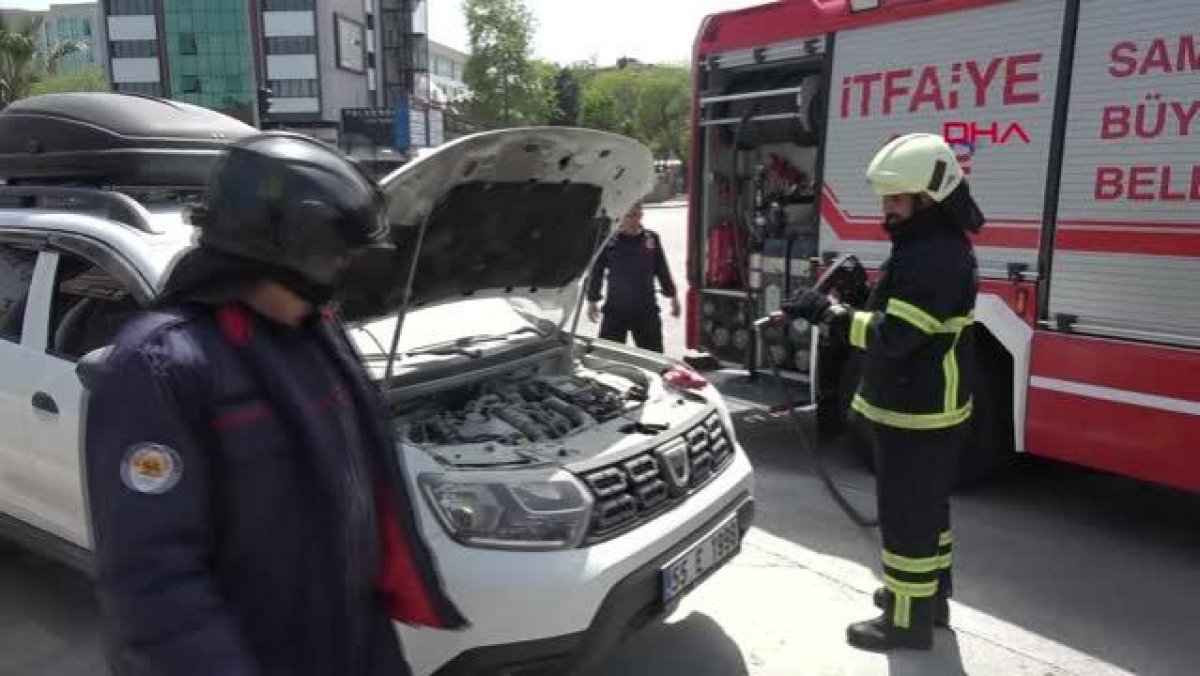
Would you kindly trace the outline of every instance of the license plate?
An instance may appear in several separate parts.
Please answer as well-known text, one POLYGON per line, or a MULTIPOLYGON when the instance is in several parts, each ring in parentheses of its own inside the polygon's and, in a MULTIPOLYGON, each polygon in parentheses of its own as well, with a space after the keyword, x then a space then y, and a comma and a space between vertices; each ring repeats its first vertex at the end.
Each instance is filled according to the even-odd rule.
POLYGON ((662 596, 664 604, 669 603, 703 579, 707 573, 727 560, 740 550, 739 523, 736 513, 715 528, 682 554, 661 569, 662 587, 662 596))

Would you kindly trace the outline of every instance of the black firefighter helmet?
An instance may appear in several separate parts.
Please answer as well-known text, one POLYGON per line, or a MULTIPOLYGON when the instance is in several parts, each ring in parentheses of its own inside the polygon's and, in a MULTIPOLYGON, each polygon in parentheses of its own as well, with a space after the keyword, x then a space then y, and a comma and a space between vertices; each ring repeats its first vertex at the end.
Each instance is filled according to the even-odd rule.
POLYGON ((348 256, 369 248, 390 248, 386 198, 374 180, 358 165, 336 149, 315 139, 297 133, 273 131, 251 136, 232 145, 212 175, 206 206, 194 212, 191 221, 200 229, 200 248, 261 264, 269 276, 291 277, 302 286, 325 288, 335 284, 348 256))

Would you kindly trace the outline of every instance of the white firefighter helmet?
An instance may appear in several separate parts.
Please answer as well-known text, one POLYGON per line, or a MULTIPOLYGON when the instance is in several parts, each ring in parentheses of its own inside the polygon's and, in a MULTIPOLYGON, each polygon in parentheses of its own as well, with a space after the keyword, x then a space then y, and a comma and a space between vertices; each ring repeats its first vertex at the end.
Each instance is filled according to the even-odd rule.
POLYGON ((878 196, 924 193, 939 204, 963 181, 963 172, 955 153, 941 136, 925 133, 913 133, 896 138, 884 146, 871 161, 865 176, 878 196))

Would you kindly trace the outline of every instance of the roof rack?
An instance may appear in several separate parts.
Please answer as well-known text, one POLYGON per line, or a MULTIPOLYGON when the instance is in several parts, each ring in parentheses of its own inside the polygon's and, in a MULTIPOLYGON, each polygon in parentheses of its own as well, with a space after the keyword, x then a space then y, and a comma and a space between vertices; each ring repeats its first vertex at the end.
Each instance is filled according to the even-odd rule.
POLYGON ((29 185, 0 185, 0 208, 8 207, 8 202, 16 200, 15 207, 28 209, 45 208, 66 209, 85 212, 103 209, 107 218, 150 234, 159 234, 164 231, 152 223, 149 211, 135 199, 123 193, 106 190, 72 187, 29 185), (46 201, 62 200, 50 207, 46 201))

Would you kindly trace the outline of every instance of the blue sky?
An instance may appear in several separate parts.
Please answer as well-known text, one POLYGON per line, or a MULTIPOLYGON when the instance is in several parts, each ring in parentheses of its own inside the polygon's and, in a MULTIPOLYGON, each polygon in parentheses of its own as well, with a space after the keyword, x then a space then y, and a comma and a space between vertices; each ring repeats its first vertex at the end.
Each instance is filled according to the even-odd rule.
MULTIPOLYGON (((751 5, 764 4, 765 0, 526 0, 539 22, 535 50, 539 57, 561 62, 569 62, 596 57, 601 64, 610 64, 623 55, 651 62, 688 60, 695 34, 701 20, 706 14, 751 5)), ((430 0, 430 38, 461 49, 466 46, 467 38, 459 0, 430 0)), ((44 9, 50 4, 47 0, 0 0, 0 8, 44 9)))

